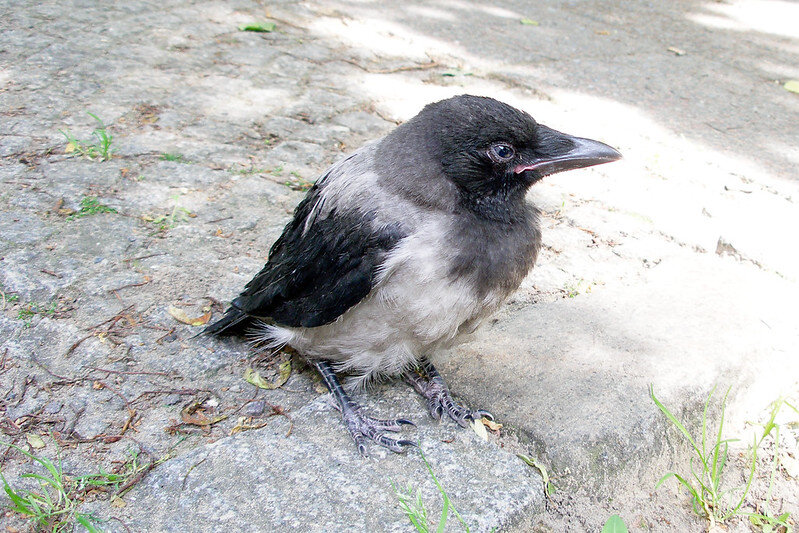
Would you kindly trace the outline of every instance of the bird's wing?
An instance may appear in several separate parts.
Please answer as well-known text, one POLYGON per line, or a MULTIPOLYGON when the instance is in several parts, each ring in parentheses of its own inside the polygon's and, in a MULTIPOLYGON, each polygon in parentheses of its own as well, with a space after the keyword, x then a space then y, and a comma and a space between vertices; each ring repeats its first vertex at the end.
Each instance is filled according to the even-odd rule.
POLYGON ((324 206, 326 199, 323 190, 328 174, 314 186, 295 211, 294 217, 271 248, 267 264, 246 286, 240 296, 235 299, 223 318, 206 329, 208 333, 234 332, 242 329, 251 318, 261 318, 280 325, 295 327, 314 327, 330 323, 364 298, 371 290, 376 280, 379 269, 389 251, 403 238, 404 234, 399 225, 375 225, 373 216, 368 211, 324 206))

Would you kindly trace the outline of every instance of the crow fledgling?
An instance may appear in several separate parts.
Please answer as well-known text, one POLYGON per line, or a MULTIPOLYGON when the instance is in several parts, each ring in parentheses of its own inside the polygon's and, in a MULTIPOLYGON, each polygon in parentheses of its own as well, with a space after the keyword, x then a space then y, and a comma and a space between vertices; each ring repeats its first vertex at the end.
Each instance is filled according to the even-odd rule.
POLYGON ((427 355, 458 342, 505 301, 533 266, 541 243, 538 209, 524 200, 529 187, 549 174, 615 161, 622 155, 604 143, 567 135, 537 123, 530 115, 491 98, 463 95, 427 105, 417 116, 332 166, 309 191, 269 253, 268 263, 245 287, 221 319, 204 330, 214 335, 249 331, 274 347, 289 345, 316 365, 337 403, 347 427, 361 453, 365 454, 367 439, 397 452, 414 443, 392 436, 408 419, 380 420, 367 416, 342 388, 335 372, 354 374, 356 384, 378 377, 402 375, 427 401, 428 410, 436 419, 445 414, 463 426, 489 413, 469 409, 456 403, 427 355))

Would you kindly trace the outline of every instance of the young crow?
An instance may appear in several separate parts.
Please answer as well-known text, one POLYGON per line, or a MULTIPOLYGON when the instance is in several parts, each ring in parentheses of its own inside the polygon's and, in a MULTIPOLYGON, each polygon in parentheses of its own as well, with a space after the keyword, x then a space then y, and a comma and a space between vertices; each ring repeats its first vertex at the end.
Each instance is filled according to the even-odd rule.
POLYGON ((390 435, 410 420, 379 420, 366 415, 341 386, 335 372, 351 374, 357 386, 380 376, 402 376, 425 398, 431 415, 439 420, 444 413, 462 426, 489 413, 457 404, 427 355, 458 342, 464 335, 472 332, 509 297, 532 267, 541 244, 538 210, 524 199, 529 187, 549 174, 615 161, 622 155, 604 143, 567 135, 537 123, 530 115, 491 98, 463 95, 427 105, 419 114, 378 141, 371 142, 331 167, 313 186, 270 251, 267 264, 244 288, 221 319, 206 328, 208 334, 239 333, 247 329, 271 346, 291 346, 315 365, 338 404, 345 423, 360 452, 365 455, 367 439, 398 453, 414 443, 390 435))

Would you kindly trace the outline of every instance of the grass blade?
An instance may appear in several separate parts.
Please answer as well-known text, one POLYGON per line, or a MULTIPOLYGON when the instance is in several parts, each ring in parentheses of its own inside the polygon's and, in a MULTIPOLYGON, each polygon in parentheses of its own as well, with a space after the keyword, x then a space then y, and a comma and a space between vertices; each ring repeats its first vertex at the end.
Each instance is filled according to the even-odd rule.
MULTIPOLYGON (((711 477, 714 493, 718 491, 721 475, 726 459, 728 448, 727 444, 722 438, 722 433, 724 424, 726 409, 726 403, 731 388, 728 388, 721 403, 721 410, 716 439, 716 444, 713 449, 713 456, 711 472, 711 477), (724 445, 724 452, 720 455, 722 442, 724 445)), ((706 403, 705 412, 707 412, 707 406, 712 395, 712 391, 706 403)), ((703 428, 703 439, 704 437, 704 426, 703 428)), ((703 418, 703 427, 704 425, 704 416, 703 418)))
POLYGON ((653 385, 650 385, 650 396, 656 405, 676 428, 682 433, 700 457, 704 455, 698 448, 696 443, 691 435, 682 423, 655 397, 653 385))
POLYGON ((89 533, 100 533, 100 530, 96 527, 93 524, 90 520, 86 515, 78 514, 75 518, 78 523, 84 526, 89 533))

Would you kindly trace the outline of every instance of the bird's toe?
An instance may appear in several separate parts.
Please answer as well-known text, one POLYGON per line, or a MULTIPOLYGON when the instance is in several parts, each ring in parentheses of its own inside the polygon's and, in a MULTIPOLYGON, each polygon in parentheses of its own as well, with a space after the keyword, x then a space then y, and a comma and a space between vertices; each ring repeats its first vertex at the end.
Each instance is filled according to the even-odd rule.
POLYGON ((416 426, 413 422, 405 418, 389 419, 379 419, 370 417, 364 414, 358 409, 349 412, 345 419, 345 423, 360 454, 365 457, 369 455, 367 451, 367 442, 371 441, 381 446, 397 453, 403 453, 408 446, 415 445, 413 441, 397 438, 386 434, 386 432, 400 432, 403 425, 416 426))

